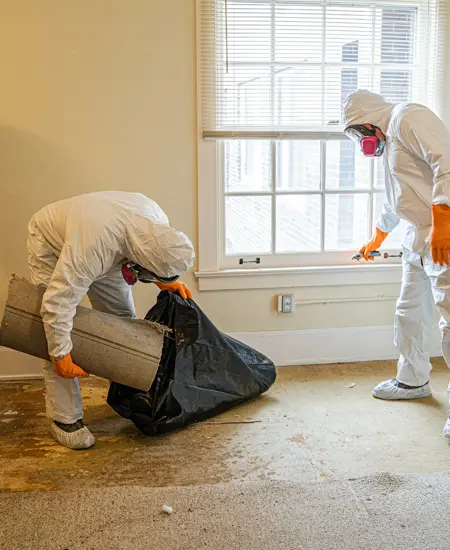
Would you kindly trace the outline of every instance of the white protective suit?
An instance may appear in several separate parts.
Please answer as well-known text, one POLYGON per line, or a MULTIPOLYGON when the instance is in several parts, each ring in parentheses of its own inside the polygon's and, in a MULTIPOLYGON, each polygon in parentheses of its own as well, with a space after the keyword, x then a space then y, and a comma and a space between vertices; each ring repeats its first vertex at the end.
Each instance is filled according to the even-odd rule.
MULTIPOLYGON (((385 168, 386 202, 376 225, 381 230, 389 233, 398 225, 400 217, 409 223, 404 243, 403 270, 403 281, 395 318, 395 343, 400 352, 397 379, 402 384, 418 387, 427 384, 431 368, 428 345, 434 321, 435 305, 441 316, 440 324, 444 357, 450 367, 450 268, 434 264, 428 246, 428 238, 432 223, 431 204, 450 204, 450 135, 443 123, 430 109, 418 104, 389 104, 379 95, 361 89, 348 97, 344 105, 345 125, 370 123, 380 128, 386 137, 385 168)), ((416 398, 426 395, 419 391, 416 398)))
MULTIPOLYGON (((169 226, 168 218, 157 204, 142 194, 110 191, 87 194, 53 203, 43 208, 34 215, 29 223, 28 252, 32 283, 46 285, 41 312, 48 344, 49 356, 59 358, 67 354, 73 349, 70 335, 76 308, 87 293, 93 309, 117 315, 135 317, 135 311, 131 287, 124 280, 121 271, 121 265, 128 260, 136 263, 162 277, 170 277, 180 275, 192 266, 194 258, 193 246, 187 237, 169 226)), ((44 369, 47 415, 53 420, 66 424, 71 424, 82 418, 82 406, 78 380, 64 379, 53 372, 53 364, 49 363, 44 369)))

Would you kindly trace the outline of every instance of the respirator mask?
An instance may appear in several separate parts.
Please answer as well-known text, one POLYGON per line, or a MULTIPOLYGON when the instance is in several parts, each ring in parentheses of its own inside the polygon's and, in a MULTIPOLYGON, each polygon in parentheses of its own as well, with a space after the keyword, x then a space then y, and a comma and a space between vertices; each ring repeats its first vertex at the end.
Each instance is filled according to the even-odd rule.
POLYGON ((385 148, 385 142, 380 140, 376 136, 376 127, 372 125, 368 127, 359 124, 357 125, 351 125, 344 129, 344 134, 354 142, 354 143, 359 145, 361 150, 366 157, 378 157, 382 155, 385 148))
POLYGON ((152 283, 157 282, 168 283, 172 283, 178 280, 180 276, 176 276, 169 278, 161 277, 137 264, 132 262, 126 262, 121 266, 122 275, 127 284, 131 286, 139 281, 145 283, 152 283))

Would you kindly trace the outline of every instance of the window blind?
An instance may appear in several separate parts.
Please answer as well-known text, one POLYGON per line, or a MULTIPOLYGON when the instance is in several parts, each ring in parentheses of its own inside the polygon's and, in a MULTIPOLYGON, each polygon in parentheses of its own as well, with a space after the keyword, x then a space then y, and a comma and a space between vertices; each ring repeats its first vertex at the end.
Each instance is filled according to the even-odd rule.
POLYGON ((348 94, 360 87, 380 93, 390 102, 413 101, 423 103, 439 111, 443 82, 443 67, 448 0, 360 0, 352 2, 337 0, 198 0, 200 13, 200 51, 199 74, 203 138, 309 138, 319 133, 324 136, 336 134, 340 128, 342 102, 348 94))

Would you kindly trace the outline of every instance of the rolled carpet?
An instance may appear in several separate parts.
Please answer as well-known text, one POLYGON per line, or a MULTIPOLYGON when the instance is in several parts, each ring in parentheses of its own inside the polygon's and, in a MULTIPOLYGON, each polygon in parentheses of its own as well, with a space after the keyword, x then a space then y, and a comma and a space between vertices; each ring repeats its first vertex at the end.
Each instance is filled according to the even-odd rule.
MULTIPOLYGON (((149 389, 155 377, 161 358, 164 336, 166 329, 160 325, 142 320, 120 317, 79 306, 74 321, 71 335, 73 344, 72 356, 73 361, 89 373, 144 391, 149 389)), ((40 310, 45 287, 33 285, 24 278, 13 276, 10 283, 0 334, 0 345, 43 359, 49 360, 43 322, 40 314, 40 310)))

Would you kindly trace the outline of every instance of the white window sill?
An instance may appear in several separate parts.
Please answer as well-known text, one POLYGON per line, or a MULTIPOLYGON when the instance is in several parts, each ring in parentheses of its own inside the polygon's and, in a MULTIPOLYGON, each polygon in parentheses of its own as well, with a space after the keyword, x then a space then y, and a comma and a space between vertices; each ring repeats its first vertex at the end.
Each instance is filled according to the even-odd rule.
POLYGON ((361 264, 349 266, 332 266, 310 267, 280 268, 232 269, 213 271, 200 271, 195 274, 199 281, 199 291, 203 291, 287 288, 327 286, 345 286, 379 284, 396 284, 401 282, 402 272, 401 262, 392 264, 376 265, 361 264))

